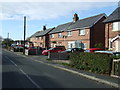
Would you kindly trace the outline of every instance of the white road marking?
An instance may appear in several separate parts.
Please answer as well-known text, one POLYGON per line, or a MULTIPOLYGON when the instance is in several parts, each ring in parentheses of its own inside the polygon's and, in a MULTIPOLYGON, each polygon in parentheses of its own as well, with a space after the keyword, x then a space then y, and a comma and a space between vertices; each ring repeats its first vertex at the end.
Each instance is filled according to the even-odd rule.
POLYGON ((4 57, 6 58, 13 64, 26 76, 29 81, 30 79, 30 82, 34 84, 37 88, 41 88, 41 90, 42 90, 42 88, 29 76, 20 68, 19 69, 18 65, 6 56, 4 57))

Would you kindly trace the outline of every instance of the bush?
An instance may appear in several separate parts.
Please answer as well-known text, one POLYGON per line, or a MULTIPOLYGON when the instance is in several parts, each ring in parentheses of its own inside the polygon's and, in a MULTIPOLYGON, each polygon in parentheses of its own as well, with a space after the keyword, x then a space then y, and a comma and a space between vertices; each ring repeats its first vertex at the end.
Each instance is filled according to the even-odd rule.
POLYGON ((86 53, 84 52, 82 53, 75 52, 70 54, 70 58, 71 62, 70 60, 70 66, 74 67, 81 70, 87 70, 93 72, 104 74, 110 74, 112 66, 112 59, 106 54, 99 54, 101 53, 97 54, 91 53, 86 53))

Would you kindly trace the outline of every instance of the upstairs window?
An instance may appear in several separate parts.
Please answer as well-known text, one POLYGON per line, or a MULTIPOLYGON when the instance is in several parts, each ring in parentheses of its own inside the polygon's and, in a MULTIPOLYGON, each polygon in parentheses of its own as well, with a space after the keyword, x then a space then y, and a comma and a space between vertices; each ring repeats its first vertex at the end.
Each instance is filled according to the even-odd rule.
POLYGON ((51 38, 54 38, 54 34, 51 34, 51 38))
POLYGON ((62 37, 62 33, 58 33, 58 38, 62 37))
POLYGON ((111 31, 120 31, 120 22, 113 22, 113 29, 112 27, 113 30, 111 31))
POLYGON ((80 31, 79 29, 79 35, 85 35, 85 29, 81 29, 80 31))
POLYGON ((68 33, 68 36, 72 36, 72 32, 70 30, 68 33))

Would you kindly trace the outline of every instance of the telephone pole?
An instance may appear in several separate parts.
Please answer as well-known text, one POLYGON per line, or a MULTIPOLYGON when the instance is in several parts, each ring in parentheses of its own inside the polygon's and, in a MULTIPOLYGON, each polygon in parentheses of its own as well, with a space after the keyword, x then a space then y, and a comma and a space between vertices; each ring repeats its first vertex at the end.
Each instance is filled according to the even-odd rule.
POLYGON ((7 35, 7 47, 9 47, 9 32, 7 35))
POLYGON ((25 56, 25 43, 26 31, 26 16, 24 16, 24 46, 23 53, 25 56))

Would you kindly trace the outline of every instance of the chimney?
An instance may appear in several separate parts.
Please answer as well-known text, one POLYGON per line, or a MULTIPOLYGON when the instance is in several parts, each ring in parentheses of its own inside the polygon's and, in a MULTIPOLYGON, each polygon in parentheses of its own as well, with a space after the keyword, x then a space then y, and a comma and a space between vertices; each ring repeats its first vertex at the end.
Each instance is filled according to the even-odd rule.
POLYGON ((75 13, 73 17, 73 20, 75 23, 78 19, 79 21, 79 18, 77 14, 75 13))
POLYGON ((46 29, 46 25, 43 25, 43 31, 47 30, 46 29))

